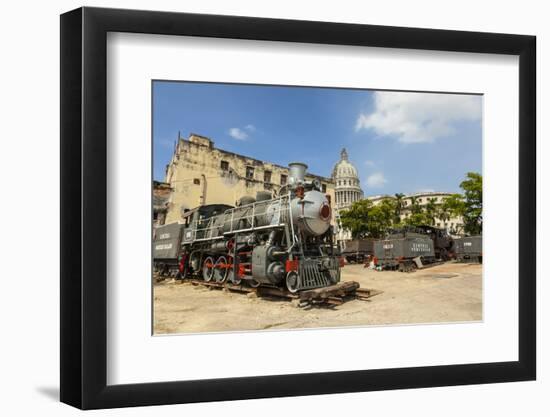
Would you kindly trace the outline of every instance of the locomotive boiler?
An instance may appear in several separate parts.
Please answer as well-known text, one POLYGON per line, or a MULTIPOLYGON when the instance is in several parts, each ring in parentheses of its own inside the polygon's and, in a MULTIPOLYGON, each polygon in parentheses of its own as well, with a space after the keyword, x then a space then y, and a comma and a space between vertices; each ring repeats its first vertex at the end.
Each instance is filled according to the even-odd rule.
POLYGON ((321 183, 316 179, 309 181, 305 179, 307 164, 297 162, 289 164, 288 184, 282 187, 276 198, 264 192, 258 193, 256 197, 242 197, 235 207, 218 204, 200 206, 183 214, 184 223, 181 242, 181 250, 178 257, 179 275, 184 279, 192 275, 208 281, 239 283, 244 282, 254 287, 259 285, 285 287, 291 292, 328 286, 340 281, 340 257, 335 254, 331 222, 332 212, 329 196, 321 192, 321 183))

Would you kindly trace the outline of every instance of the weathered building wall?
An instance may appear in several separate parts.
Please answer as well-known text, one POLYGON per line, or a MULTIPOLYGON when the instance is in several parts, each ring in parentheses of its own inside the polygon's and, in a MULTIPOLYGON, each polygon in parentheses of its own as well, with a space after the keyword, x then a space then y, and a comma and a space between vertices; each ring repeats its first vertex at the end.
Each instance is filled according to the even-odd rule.
MULTIPOLYGON (((286 167, 225 151, 214 147, 214 142, 208 138, 193 134, 187 139, 179 138, 173 157, 167 167, 165 180, 172 189, 172 193, 167 212, 166 223, 177 222, 181 220, 182 209, 190 209, 203 204, 219 203, 233 205, 243 196, 250 196, 255 197, 258 191, 278 192, 280 186, 285 183, 288 176, 288 171, 286 167)), ((306 179, 318 178, 334 203, 334 187, 331 179, 307 174, 306 179)))
POLYGON ((163 183, 164 182, 153 181, 153 226, 157 226, 162 225, 165 223, 167 211, 172 191, 169 184, 163 183))

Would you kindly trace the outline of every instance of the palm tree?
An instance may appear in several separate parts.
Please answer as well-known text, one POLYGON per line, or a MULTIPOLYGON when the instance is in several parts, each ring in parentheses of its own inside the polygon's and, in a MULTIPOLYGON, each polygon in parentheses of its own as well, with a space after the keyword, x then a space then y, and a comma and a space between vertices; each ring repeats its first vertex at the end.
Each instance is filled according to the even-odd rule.
POLYGON ((447 205, 443 204, 438 207, 437 214, 437 218, 438 218, 444 223, 446 223, 451 218, 451 214, 447 205))
POLYGON ((411 210, 412 214, 419 214, 422 212, 422 208, 419 203, 418 201, 418 197, 414 196, 412 196, 410 197, 411 201, 411 210))
POLYGON ((396 193, 395 196, 395 203, 396 201, 395 211, 394 224, 397 224, 401 222, 401 215, 403 210, 404 204, 404 200, 402 199, 406 196, 402 193, 396 193))
POLYGON ((428 198, 428 201, 425 208, 426 212, 426 216, 432 226, 435 225, 436 214, 437 206, 437 198, 428 198))

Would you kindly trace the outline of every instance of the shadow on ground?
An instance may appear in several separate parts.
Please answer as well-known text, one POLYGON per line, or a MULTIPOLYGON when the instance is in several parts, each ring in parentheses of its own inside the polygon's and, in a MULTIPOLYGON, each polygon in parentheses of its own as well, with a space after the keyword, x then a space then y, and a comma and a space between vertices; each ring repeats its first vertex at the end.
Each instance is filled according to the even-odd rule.
POLYGON ((38 392, 44 396, 54 401, 59 401, 60 393, 59 387, 55 386, 56 387, 52 386, 48 387, 37 387, 36 390, 38 392))

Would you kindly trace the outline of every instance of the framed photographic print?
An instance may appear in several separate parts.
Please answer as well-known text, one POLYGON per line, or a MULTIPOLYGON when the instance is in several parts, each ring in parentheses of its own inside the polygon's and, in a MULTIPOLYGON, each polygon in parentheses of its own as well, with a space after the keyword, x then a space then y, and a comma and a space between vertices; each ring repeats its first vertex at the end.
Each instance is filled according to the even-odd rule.
POLYGON ((229 16, 89 8, 82 8, 61 15, 61 243, 61 401, 85 409, 533 380, 536 374, 535 259, 535 37, 527 36, 229 16))

